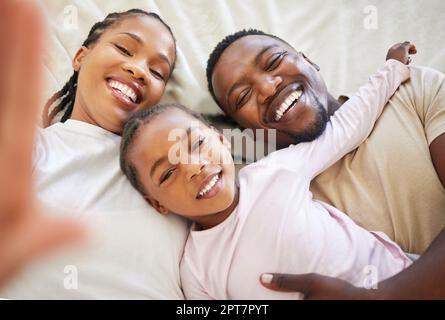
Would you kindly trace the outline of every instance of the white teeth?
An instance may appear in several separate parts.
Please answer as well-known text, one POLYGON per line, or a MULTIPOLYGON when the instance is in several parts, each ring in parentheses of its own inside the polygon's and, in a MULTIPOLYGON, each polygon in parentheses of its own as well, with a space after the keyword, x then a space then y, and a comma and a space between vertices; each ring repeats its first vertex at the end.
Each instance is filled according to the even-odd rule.
POLYGON ((213 188, 220 178, 219 174, 216 174, 203 189, 198 193, 199 197, 201 197, 207 193, 213 188))
POLYGON ((113 88, 118 90, 124 95, 128 97, 132 102, 136 102, 137 98, 137 96, 135 92, 131 88, 124 84, 114 80, 110 80, 109 83, 109 85, 113 88))
POLYGON ((275 114, 275 121, 279 121, 285 112, 287 111, 294 101, 299 99, 302 94, 303 91, 302 90, 299 90, 292 92, 285 100, 278 109, 275 114))

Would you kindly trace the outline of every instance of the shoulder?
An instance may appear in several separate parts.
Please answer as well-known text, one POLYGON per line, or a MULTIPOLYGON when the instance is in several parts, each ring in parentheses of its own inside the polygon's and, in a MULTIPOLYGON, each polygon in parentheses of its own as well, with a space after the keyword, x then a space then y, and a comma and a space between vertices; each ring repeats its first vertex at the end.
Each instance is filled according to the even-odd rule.
POLYGON ((410 67, 410 71, 411 75, 408 81, 401 86, 404 87, 410 87, 415 89, 414 94, 416 95, 428 93, 433 93, 438 90, 442 87, 445 81, 445 74, 435 69, 427 67, 412 66, 414 67, 410 67))

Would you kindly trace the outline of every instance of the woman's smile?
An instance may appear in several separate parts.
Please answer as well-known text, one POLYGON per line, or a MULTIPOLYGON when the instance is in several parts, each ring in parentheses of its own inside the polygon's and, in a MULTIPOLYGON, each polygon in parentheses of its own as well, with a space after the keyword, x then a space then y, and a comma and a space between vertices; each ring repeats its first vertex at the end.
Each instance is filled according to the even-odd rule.
POLYGON ((143 93, 141 86, 136 82, 132 82, 124 80, 121 78, 113 77, 107 78, 107 86, 110 91, 115 99, 118 100, 120 105, 124 107, 130 111, 134 110, 143 99, 143 93))

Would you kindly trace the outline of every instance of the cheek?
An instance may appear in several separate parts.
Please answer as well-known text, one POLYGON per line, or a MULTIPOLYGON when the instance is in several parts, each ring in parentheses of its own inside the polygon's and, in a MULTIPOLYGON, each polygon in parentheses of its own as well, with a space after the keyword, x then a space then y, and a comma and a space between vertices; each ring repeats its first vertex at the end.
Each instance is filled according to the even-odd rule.
POLYGON ((156 79, 152 79, 147 91, 147 105, 144 107, 151 107, 159 102, 165 90, 165 83, 156 79))
MULTIPOLYGON (((237 114, 233 117, 236 122, 242 127, 245 128, 258 129, 263 128, 263 127, 260 120, 259 115, 258 105, 253 101, 247 105, 243 106, 241 110, 237 112, 237 114)), ((253 96, 251 99, 254 100, 253 96)))

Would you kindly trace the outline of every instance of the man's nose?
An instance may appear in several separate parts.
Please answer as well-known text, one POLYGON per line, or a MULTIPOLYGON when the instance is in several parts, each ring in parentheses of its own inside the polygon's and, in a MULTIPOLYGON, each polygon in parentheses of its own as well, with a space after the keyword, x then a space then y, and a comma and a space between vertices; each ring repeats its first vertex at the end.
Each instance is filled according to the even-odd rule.
POLYGON ((266 103, 276 94, 278 86, 282 83, 282 79, 280 76, 264 75, 263 77, 259 78, 259 80, 257 84, 258 88, 258 95, 257 97, 259 105, 262 105, 266 103))
POLYGON ((139 63, 132 63, 128 62, 123 65, 123 69, 132 76, 133 79, 137 81, 141 84, 144 85, 148 85, 150 80, 149 81, 148 73, 145 67, 142 66, 142 63, 138 64, 139 63))

